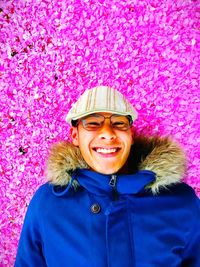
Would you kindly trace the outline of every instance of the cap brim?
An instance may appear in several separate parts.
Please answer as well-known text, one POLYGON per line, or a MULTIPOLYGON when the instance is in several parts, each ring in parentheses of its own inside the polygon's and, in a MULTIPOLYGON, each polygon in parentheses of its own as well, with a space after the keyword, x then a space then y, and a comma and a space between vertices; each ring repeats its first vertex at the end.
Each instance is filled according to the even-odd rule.
POLYGON ((102 109, 99 109, 90 111, 86 112, 77 114, 79 115, 75 114, 71 113, 72 114, 67 115, 66 120, 70 125, 72 120, 77 120, 86 116, 96 113, 105 112, 114 114, 118 114, 124 116, 129 116, 127 115, 131 116, 133 122, 134 121, 137 119, 138 115, 136 110, 135 109, 132 113, 128 112, 121 112, 114 110, 102 109))

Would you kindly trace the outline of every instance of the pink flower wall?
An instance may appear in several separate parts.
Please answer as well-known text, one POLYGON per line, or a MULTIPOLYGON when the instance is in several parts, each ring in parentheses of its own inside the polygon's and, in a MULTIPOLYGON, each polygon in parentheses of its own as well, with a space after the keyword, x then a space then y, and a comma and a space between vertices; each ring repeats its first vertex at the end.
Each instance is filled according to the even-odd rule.
POLYGON ((71 105, 85 89, 100 85, 109 85, 119 90, 127 96, 138 111, 139 117, 135 125, 138 132, 148 135, 159 134, 163 136, 170 135, 176 140, 181 143, 188 156, 188 170, 184 178, 186 182, 193 187, 198 195, 200 194, 200 180, 199 176, 200 166, 199 158, 200 154, 200 114, 199 109, 200 43, 200 1, 185 0, 177 1, 167 0, 163 1, 157 0, 117 0, 20 0, 16 1, 2 0, 0 4, 0 40, 1 44, 0 87, 1 92, 0 99, 0 155, 1 159, 0 178, 0 266, 13 266, 16 251, 24 216, 31 197, 39 186, 45 182, 45 162, 50 144, 62 139, 68 140, 69 127, 65 122, 65 116, 71 105))

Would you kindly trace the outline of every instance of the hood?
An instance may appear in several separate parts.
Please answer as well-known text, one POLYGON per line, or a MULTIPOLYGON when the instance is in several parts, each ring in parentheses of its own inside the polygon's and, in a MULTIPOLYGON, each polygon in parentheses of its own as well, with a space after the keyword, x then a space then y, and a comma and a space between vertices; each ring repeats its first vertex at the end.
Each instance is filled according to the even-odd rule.
MULTIPOLYGON (((136 136, 134 140, 128 160, 128 171, 131 173, 135 173, 140 170, 146 170, 154 172, 156 175, 156 180, 151 184, 148 187, 152 192, 154 194, 158 193, 161 188, 166 188, 171 185, 180 182, 185 172, 186 166, 186 159, 185 154, 179 144, 168 137, 152 137, 150 138, 142 136, 136 136)), ((68 142, 63 141, 53 145, 50 150, 47 162, 46 175, 49 182, 54 185, 64 186, 69 184, 72 174, 75 169, 85 169, 89 168, 81 154, 79 148, 68 142)))

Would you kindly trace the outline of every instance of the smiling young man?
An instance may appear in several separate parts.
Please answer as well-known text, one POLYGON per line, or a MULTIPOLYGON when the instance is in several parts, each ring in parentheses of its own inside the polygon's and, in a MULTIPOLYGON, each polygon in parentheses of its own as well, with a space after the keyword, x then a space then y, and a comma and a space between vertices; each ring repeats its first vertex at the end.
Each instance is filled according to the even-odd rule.
POLYGON ((119 171, 124 167, 130 153, 131 147, 133 143, 133 132, 131 126, 131 116, 129 119, 127 116, 109 113, 102 112, 98 113, 91 114, 77 121, 76 126, 71 128, 71 133, 73 144, 79 148, 82 155, 88 165, 93 170, 100 173, 109 174, 117 173, 119 171))
POLYGON ((137 112, 119 91, 106 86, 100 86, 86 91, 72 107, 67 116, 67 121, 71 126, 70 130, 72 143, 62 142, 54 145, 50 152, 47 168, 48 183, 40 187, 34 196, 29 206, 23 227, 19 244, 15 267, 47 266, 52 267, 157 267, 200 267, 200 214, 199 201, 191 187, 181 182, 185 169, 185 156, 179 145, 167 138, 149 138, 134 136, 133 123, 137 116, 137 112))

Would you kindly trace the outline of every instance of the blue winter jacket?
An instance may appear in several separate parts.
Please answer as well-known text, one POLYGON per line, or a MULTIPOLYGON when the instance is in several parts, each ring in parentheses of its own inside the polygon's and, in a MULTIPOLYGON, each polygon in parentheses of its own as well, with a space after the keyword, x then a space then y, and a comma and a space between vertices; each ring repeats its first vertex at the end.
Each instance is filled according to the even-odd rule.
POLYGON ((27 212, 19 244, 15 267, 94 267, 200 267, 200 212, 199 201, 191 187, 179 181, 183 174, 185 162, 183 154, 179 146, 167 139, 154 139, 148 140, 140 139, 134 144, 129 161, 130 174, 120 174, 106 175, 94 172, 87 169, 78 149, 69 144, 62 143, 53 147, 49 160, 48 175, 50 182, 40 187, 32 199, 27 212))

